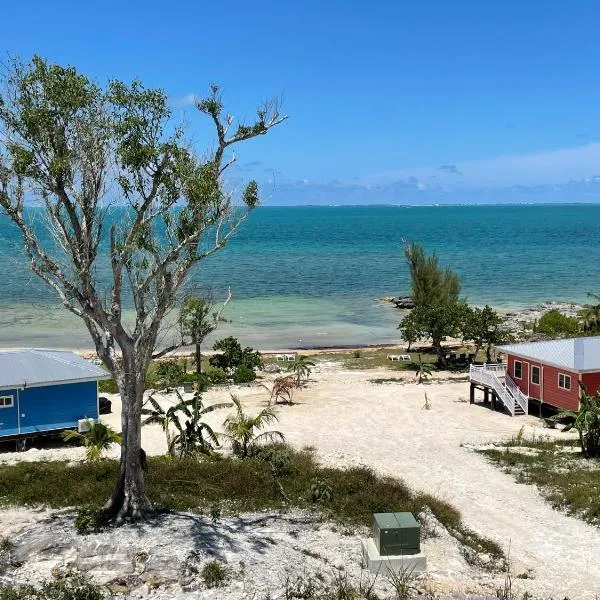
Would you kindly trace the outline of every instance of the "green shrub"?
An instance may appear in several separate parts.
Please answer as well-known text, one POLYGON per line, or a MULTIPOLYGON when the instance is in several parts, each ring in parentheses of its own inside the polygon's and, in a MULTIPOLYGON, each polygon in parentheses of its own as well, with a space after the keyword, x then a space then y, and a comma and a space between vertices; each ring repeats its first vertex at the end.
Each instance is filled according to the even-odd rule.
POLYGON ((117 384, 113 378, 108 380, 98 381, 98 391, 101 393, 105 393, 114 394, 119 392, 117 384))
POLYGON ((242 365, 237 367, 234 373, 233 378, 234 383, 237 384, 247 383, 255 380, 256 376, 253 370, 245 365, 242 365))
POLYGON ((44 583, 38 588, 29 585, 15 586, 10 586, 0 585, 0 600, 102 600, 107 597, 102 588, 94 584, 85 576, 78 574, 68 572, 55 580, 49 581, 44 583))
POLYGON ((581 330, 579 321, 574 317, 569 317, 556 310, 551 310, 541 316, 536 326, 535 332, 550 337, 566 337, 575 336, 579 334, 581 330))
POLYGON ((205 375, 210 383, 211 384, 219 384, 227 382, 227 374, 224 370, 219 368, 212 367, 206 371, 205 375))
POLYGON ((216 560, 212 560, 203 567, 201 571, 201 576, 208 588, 220 587, 231 577, 231 569, 216 560))
POLYGON ((79 510, 74 524, 78 534, 83 535, 100 532, 107 526, 108 522, 106 515, 99 511, 85 508, 79 510))
POLYGON ((182 384, 186 375, 185 369, 180 365, 172 361, 164 361, 159 364, 156 369, 154 374, 155 388, 168 390, 177 387, 182 384))
POLYGON ((187 382, 195 383, 199 392, 203 392, 207 390, 211 383, 209 377, 205 374, 189 373, 185 373, 182 378, 182 383, 187 382))

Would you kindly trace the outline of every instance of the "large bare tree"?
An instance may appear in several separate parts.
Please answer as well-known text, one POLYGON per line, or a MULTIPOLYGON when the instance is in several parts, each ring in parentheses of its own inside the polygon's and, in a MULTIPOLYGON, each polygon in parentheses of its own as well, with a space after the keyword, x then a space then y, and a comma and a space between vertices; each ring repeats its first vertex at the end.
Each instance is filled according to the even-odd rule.
POLYGON ((216 131, 212 145, 198 154, 184 128, 174 123, 166 94, 161 90, 145 88, 140 82, 111 81, 105 85, 95 83, 74 68, 51 64, 36 55, 30 62, 13 61, 6 67, 0 97, 0 206, 21 232, 26 255, 34 272, 54 290, 63 306, 83 320, 100 358, 117 382, 122 399, 122 446, 117 485, 104 510, 115 520, 145 517, 152 509, 145 492, 141 453, 141 419, 145 374, 157 348, 161 324, 192 269, 198 262, 224 247, 259 200, 257 182, 250 181, 236 193, 226 189, 222 175, 234 163, 233 145, 265 134, 285 119, 274 100, 261 107, 253 124, 238 122, 224 111, 219 89, 213 85, 207 98, 196 102, 198 110, 208 116, 216 131), (131 307, 134 316, 128 321, 123 314, 131 307))

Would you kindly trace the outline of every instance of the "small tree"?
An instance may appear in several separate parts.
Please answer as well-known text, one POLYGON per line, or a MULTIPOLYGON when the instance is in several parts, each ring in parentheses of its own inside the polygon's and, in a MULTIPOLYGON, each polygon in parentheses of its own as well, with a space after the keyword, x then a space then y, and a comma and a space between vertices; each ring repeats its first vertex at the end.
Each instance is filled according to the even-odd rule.
POLYGON ((448 303, 450 304, 424 305, 419 305, 414 308, 409 315, 405 316, 399 327, 403 329, 407 319, 413 328, 417 339, 431 339, 432 345, 436 352, 439 366, 445 366, 445 355, 441 344, 449 337, 455 337, 459 335, 461 323, 463 319, 465 305, 461 303, 448 303))
POLYGON ((229 337, 219 340, 213 345, 213 350, 221 352, 212 356, 209 361, 212 366, 233 373, 238 367, 243 366, 253 370, 262 364, 262 360, 259 352, 250 347, 242 348, 239 342, 236 338, 229 336, 229 337))
POLYGON ((224 421, 225 432, 222 434, 230 440, 234 454, 241 458, 246 458, 254 454, 262 443, 278 441, 285 441, 284 435, 278 431, 265 431, 258 433, 268 425, 278 421, 278 419, 272 407, 266 407, 257 415, 253 417, 246 414, 238 398, 232 395, 232 399, 236 409, 236 414, 229 417, 224 421))
POLYGON ((414 243, 410 244, 405 242, 404 251, 409 270, 411 282, 411 294, 415 306, 434 305, 440 305, 458 302, 461 288, 459 276, 449 267, 440 268, 436 254, 427 255, 421 245, 414 243))
POLYGON ((275 101, 259 108, 255 122, 234 124, 234 117, 225 112, 219 89, 213 85, 207 98, 197 101, 196 108, 211 120, 215 135, 207 151, 193 147, 191 133, 173 119, 167 94, 162 90, 145 88, 138 80, 131 83, 114 80, 102 87, 71 67, 56 66, 37 56, 28 65, 14 61, 5 71, 0 98, 0 205, 22 236, 26 256, 34 273, 49 285, 65 308, 82 319, 93 341, 96 352, 118 385, 123 407, 121 459, 115 490, 103 510, 118 522, 126 518, 143 518, 153 510, 145 493, 141 447, 141 414, 146 373, 152 358, 165 353, 157 347, 162 324, 195 265, 226 245, 259 201, 258 184, 252 180, 235 193, 225 188, 223 177, 235 160, 231 150, 237 144, 265 134, 284 120, 275 101), (133 308, 133 319, 125 319, 129 307, 133 308))
POLYGON ((491 351, 494 345, 506 342, 509 338, 508 334, 502 327, 503 320, 501 316, 487 305, 483 308, 476 308, 466 307, 464 314, 462 328, 464 339, 472 340, 475 345, 475 357, 483 346, 486 351, 486 359, 488 363, 491 362, 491 351))
POLYGON ((581 331, 579 321, 573 317, 569 317, 554 309, 549 311, 542 315, 536 325, 535 332, 551 338, 562 337, 570 337, 578 335, 581 331))
POLYGON ((174 456, 174 434, 171 427, 177 419, 178 406, 170 406, 166 411, 152 394, 147 401, 152 408, 142 408, 142 415, 146 417, 142 421, 142 426, 155 424, 159 425, 165 434, 168 454, 174 456))
POLYGON ((200 374, 202 369, 201 364, 201 346, 206 337, 217 329, 220 323, 225 321, 222 314, 231 298, 230 290, 225 301, 217 308, 212 296, 208 295, 201 297, 192 296, 187 298, 184 302, 179 317, 179 323, 184 344, 187 337, 194 346, 195 352, 195 365, 196 373, 200 374))
POLYGON ((81 442, 86 449, 86 459, 89 461, 97 461, 101 459, 104 452, 114 444, 121 444, 121 435, 108 426, 99 422, 95 423, 91 420, 87 420, 87 430, 83 432, 79 432, 74 430, 65 430, 62 435, 65 441, 70 441, 75 440, 81 442))
POLYGON ((448 337, 457 335, 463 316, 465 304, 459 297, 461 288, 458 275, 449 267, 444 268, 440 267, 435 253, 427 255, 421 245, 404 243, 404 251, 411 280, 411 290, 415 308, 402 321, 399 327, 413 341, 417 339, 430 338, 438 357, 438 364, 445 366, 445 357, 441 343, 448 337))
POLYGON ((175 388, 182 384, 186 371, 182 366, 171 360, 165 360, 158 364, 154 373, 153 379, 157 388, 157 389, 169 391, 173 388, 175 388))
POLYGON ((296 374, 296 385, 299 389, 301 387, 302 377, 307 379, 310 375, 311 371, 311 367, 315 366, 315 362, 306 356, 296 355, 295 359, 287 368, 296 374))

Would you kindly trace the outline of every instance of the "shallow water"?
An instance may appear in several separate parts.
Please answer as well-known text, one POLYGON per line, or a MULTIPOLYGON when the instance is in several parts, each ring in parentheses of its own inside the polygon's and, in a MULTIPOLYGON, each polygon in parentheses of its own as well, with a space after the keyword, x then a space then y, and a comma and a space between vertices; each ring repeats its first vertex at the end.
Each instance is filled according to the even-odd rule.
MULTIPOLYGON (((376 301, 379 297, 407 292, 408 277, 402 251, 403 239, 420 242, 430 251, 435 249, 442 263, 450 265, 461 275, 464 295, 473 303, 509 308, 531 305, 544 300, 584 300, 588 291, 600 290, 600 205, 509 206, 369 207, 267 207, 256 210, 229 247, 205 260, 195 274, 196 281, 223 296, 230 284, 234 298, 226 315, 232 322, 223 326, 218 335, 234 334, 245 343, 261 348, 384 343, 398 341, 397 325, 402 314, 376 301)), ((39 346, 90 347, 87 335, 76 318, 66 314, 46 288, 31 275, 14 228, 0 217, 0 271, 8 276, 0 290, 0 346, 39 346)), ((111 218, 119 219, 118 209, 111 218)))

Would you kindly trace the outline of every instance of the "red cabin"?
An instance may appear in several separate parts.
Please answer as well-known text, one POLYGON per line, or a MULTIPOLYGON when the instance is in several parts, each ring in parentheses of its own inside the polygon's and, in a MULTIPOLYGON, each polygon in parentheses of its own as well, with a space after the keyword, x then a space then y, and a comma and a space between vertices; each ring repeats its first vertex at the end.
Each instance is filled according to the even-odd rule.
POLYGON ((580 338, 555 340, 514 344, 497 347, 499 351, 505 353, 507 357, 506 364, 475 366, 471 368, 471 400, 474 401, 474 388, 484 389, 486 400, 491 391, 493 401, 501 400, 512 415, 527 413, 528 402, 532 400, 561 409, 579 409, 581 383, 589 394, 595 394, 600 388, 600 337, 580 338))

